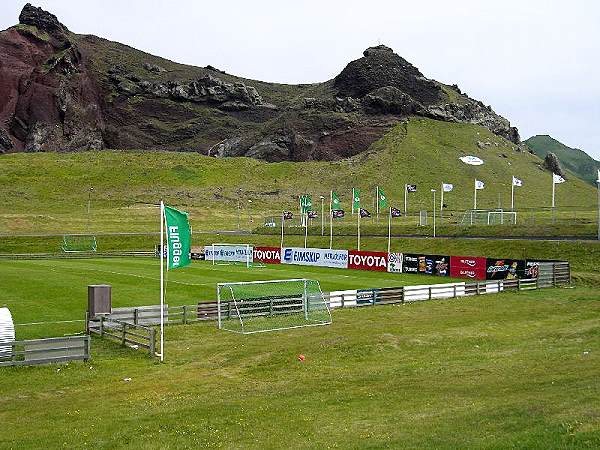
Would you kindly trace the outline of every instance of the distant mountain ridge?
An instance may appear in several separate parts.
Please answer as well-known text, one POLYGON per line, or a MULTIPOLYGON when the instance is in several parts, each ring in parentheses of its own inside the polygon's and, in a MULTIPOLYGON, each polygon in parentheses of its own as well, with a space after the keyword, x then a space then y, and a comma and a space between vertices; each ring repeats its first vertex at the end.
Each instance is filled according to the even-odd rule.
POLYGON ((537 135, 531 137, 523 142, 538 156, 543 159, 549 153, 554 153, 558 158, 563 167, 569 170, 582 179, 592 184, 596 184, 598 169, 600 169, 600 162, 594 159, 582 150, 569 147, 548 135, 537 135))
POLYGON ((362 153, 396 125, 415 115, 443 121, 481 125, 514 144, 514 150, 522 150, 518 130, 488 106, 463 94, 456 85, 449 86, 427 78, 414 66, 383 45, 367 49, 361 58, 351 62, 334 80, 313 84, 288 85, 249 80, 228 74, 211 66, 195 67, 175 63, 99 37, 73 33, 50 13, 27 3, 21 12, 18 24, 0 33, 0 152, 72 151, 104 149, 151 149, 199 152, 213 156, 246 156, 271 161, 337 160, 362 153))

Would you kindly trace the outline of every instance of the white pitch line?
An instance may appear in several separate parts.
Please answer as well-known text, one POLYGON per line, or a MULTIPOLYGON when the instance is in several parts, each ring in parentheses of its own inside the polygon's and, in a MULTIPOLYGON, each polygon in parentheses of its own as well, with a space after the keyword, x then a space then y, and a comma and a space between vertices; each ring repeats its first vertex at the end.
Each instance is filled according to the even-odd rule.
MULTIPOLYGON (((156 278, 148 276, 141 275, 100 269, 88 268, 79 268, 85 271, 93 271, 106 273, 124 276, 128 276, 156 281, 160 281, 160 278, 156 278)), ((173 283, 178 284, 193 286, 209 286, 215 283, 191 283, 179 281, 172 280, 168 280, 169 284, 173 283)), ((60 271, 57 268, 43 264, 41 264, 34 262, 35 265, 37 265, 49 268, 54 271, 60 271)), ((72 272, 79 273, 83 273, 80 271, 76 271, 69 269, 72 272)))

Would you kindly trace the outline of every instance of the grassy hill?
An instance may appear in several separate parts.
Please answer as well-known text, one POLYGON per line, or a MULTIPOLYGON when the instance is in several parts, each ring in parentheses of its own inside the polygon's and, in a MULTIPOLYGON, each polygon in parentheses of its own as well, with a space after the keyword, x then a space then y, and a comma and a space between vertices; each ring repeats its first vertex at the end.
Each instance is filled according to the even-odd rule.
MULTIPOLYGON (((8 232, 84 231, 88 229, 87 206, 89 187, 93 186, 90 231, 156 231, 158 213, 154 205, 162 198, 169 204, 190 211, 194 230, 236 229, 239 198, 242 229, 262 225, 262 215, 277 214, 283 209, 297 210, 297 195, 304 193, 312 194, 316 209, 320 209, 319 194, 327 197, 332 188, 340 194, 343 207, 349 211, 352 187, 362 188, 364 205, 371 210, 376 184, 384 189, 393 206, 403 207, 404 183, 418 184, 418 192, 409 195, 409 211, 432 208, 432 187, 439 190, 441 182, 454 183, 454 191, 446 194, 445 202, 451 210, 472 208, 474 179, 484 180, 486 188, 478 193, 478 208, 510 207, 511 176, 522 178, 524 185, 516 190, 516 205, 520 208, 551 206, 551 178, 549 173, 540 169, 540 159, 531 153, 515 151, 515 145, 477 125, 450 123, 421 118, 412 118, 389 131, 364 154, 334 162, 321 161, 268 163, 249 158, 209 158, 198 154, 130 151, 107 151, 72 153, 7 154, 0 157, 0 228, 8 232), (464 165, 458 158, 464 155, 476 155, 486 162, 481 166, 464 165), (490 144, 480 148, 479 141, 490 144)), ((595 204, 595 190, 574 176, 566 183, 556 187, 556 204, 560 207, 592 208, 595 204)))
POLYGON ((582 150, 569 147, 547 135, 536 135, 524 141, 540 158, 544 158, 547 154, 551 152, 557 155, 563 167, 567 169, 582 179, 592 184, 596 185, 597 175, 597 170, 600 169, 600 161, 595 160, 582 150))

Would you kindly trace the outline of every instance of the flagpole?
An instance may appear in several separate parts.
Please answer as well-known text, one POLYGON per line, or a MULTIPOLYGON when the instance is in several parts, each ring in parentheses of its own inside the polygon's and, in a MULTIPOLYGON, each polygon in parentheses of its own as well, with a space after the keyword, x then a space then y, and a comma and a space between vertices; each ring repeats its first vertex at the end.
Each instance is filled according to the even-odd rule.
POLYGON ((329 211, 330 231, 330 238, 329 249, 332 249, 333 231, 333 225, 332 206, 332 197, 333 191, 330 191, 330 200, 329 211))
POLYGON ((160 233, 161 237, 160 252, 160 291, 161 289, 160 298, 160 361, 163 362, 164 360, 164 221, 164 204, 161 199, 160 206, 160 233))
POLYGON ((304 244, 304 248, 307 248, 307 243, 308 225, 308 213, 305 213, 306 216, 305 221, 305 229, 304 244))
POLYGON ((380 187, 376 186, 376 210, 377 220, 377 224, 379 224, 379 188, 380 187))
POLYGON ((514 181, 514 177, 513 175, 511 186, 511 211, 514 211, 514 189, 515 185, 514 181))
POLYGON ((444 188, 444 183, 442 183, 441 190, 440 207, 440 211, 443 211, 443 206, 444 188))
POLYGON ((552 176, 552 208, 556 207, 555 206, 555 183, 556 185, 554 178, 554 173, 552 176))
POLYGON ((405 184, 404 189, 404 213, 406 216, 407 210, 407 184, 405 184))
POLYGON ((282 213, 281 218, 281 241, 280 248, 283 248, 284 246, 284 221, 285 223, 284 213, 282 213))
POLYGON ((474 208, 472 209, 476 210, 477 208, 477 181, 475 178, 474 187, 474 208))
POLYGON ((361 243, 360 224, 361 219, 361 215, 360 206, 357 215, 357 250, 360 251, 361 243))
POLYGON ((387 250, 388 254, 390 253, 391 241, 391 207, 389 208, 388 221, 388 245, 387 250))
POLYGON ((351 214, 353 215, 355 211, 354 210, 354 197, 355 195, 354 188, 352 188, 352 205, 351 214))

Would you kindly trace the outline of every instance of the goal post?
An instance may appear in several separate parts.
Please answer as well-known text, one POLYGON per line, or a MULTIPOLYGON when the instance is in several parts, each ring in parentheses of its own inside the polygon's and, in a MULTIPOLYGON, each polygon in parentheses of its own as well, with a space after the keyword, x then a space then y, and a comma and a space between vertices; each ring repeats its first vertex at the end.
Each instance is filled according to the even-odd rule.
POLYGON ((97 248, 97 243, 95 235, 84 235, 74 234, 72 235, 63 235, 63 240, 61 246, 61 250, 66 253, 73 253, 96 252, 97 248))
POLYGON ((230 264, 244 265, 249 268, 253 266, 253 247, 249 244, 215 243, 205 248, 205 258, 213 263, 213 265, 232 265, 230 264))
POLYGON ((330 311, 317 280, 301 279, 290 279, 288 280, 275 280, 231 283, 221 283, 217 284, 218 325, 219 329, 245 334, 331 324, 332 320, 330 311))
POLYGON ((505 224, 516 225, 517 217, 517 213, 513 211, 514 212, 508 211, 489 211, 487 219, 487 225, 499 225, 497 224, 503 225, 505 224))

